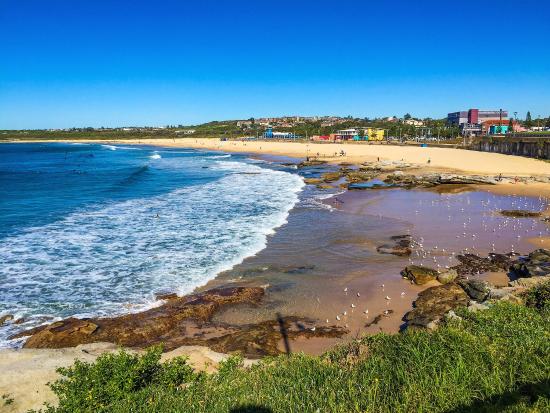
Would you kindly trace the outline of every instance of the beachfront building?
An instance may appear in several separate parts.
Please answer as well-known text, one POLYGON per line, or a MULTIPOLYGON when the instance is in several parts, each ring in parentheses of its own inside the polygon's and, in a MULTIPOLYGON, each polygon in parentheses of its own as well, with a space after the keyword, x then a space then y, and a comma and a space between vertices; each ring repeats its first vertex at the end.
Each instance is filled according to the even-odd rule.
POLYGON ((272 130, 272 128, 268 128, 263 134, 263 137, 267 139, 294 139, 299 138, 299 136, 291 132, 277 132, 272 130))
POLYGON ((366 135, 368 136, 368 140, 371 141, 380 141, 384 140, 385 136, 385 130, 380 128, 367 128, 366 131, 366 135))
POLYGON ((460 128, 462 134, 466 136, 479 136, 483 134, 488 134, 491 125, 507 125, 508 121, 508 111, 500 109, 498 110, 488 110, 470 109, 467 111, 462 111, 449 113, 447 119, 447 124, 450 126, 455 126, 460 128))
POLYGON ((385 130, 378 128, 351 128, 349 129, 339 130, 335 135, 335 140, 339 140, 368 141, 380 141, 384 139, 385 135, 385 130))

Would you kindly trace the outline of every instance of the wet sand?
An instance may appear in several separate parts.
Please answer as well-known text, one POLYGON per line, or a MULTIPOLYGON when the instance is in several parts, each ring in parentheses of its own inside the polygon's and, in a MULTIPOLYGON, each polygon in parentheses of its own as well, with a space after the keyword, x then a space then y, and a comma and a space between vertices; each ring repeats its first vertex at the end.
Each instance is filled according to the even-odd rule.
MULTIPOLYGON (((270 238, 266 249, 212 281, 204 288, 231 283, 250 285, 269 285, 263 305, 259 308, 232 308, 217 315, 218 320, 234 323, 252 323, 271 318, 278 313, 315 319, 318 325, 334 325, 346 327, 349 332, 345 337, 336 339, 317 338, 299 340, 291 344, 293 350, 319 354, 335 344, 362 335, 382 331, 394 334, 402 327, 404 314, 411 310, 418 293, 436 283, 417 286, 402 278, 400 273, 407 264, 419 264, 442 270, 457 264, 456 255, 463 253, 472 253, 484 256, 492 251, 504 253, 513 252, 525 254, 533 250, 533 239, 540 243, 549 232, 549 226, 539 218, 508 218, 499 214, 499 210, 520 208, 544 212, 549 206, 546 198, 521 195, 501 194, 490 187, 468 187, 457 193, 441 193, 431 190, 384 189, 380 190, 350 191, 337 195, 339 203, 330 198, 324 201, 332 209, 308 208, 300 204, 292 211, 287 224, 281 228, 270 238), (378 253, 375 247, 389 242, 391 236, 409 234, 421 245, 414 249, 411 257, 400 257, 378 253), (375 324, 371 324, 379 314, 381 319, 375 324)), ((480 274, 480 277, 499 285, 506 284, 507 276, 503 273, 480 274)))

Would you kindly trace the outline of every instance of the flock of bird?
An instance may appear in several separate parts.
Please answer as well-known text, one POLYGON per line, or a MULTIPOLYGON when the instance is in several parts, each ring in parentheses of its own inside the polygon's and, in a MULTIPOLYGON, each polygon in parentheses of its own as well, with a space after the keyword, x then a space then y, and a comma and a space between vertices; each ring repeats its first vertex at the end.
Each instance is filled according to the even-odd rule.
MULTIPOLYGON (((474 200, 468 195, 459 196, 447 194, 427 202, 419 200, 419 209, 415 210, 415 216, 425 215, 430 228, 421 227, 427 222, 413 222, 417 227, 417 232, 437 230, 441 244, 428 245, 423 236, 413 237, 411 245, 413 252, 408 259, 410 265, 429 266, 441 272, 458 263, 457 255, 470 253, 485 254, 490 252, 515 253, 518 248, 527 248, 527 244, 522 244, 522 240, 538 237, 543 244, 545 236, 550 235, 550 227, 537 218, 513 218, 502 216, 499 212, 506 209, 513 210, 526 210, 536 212, 543 212, 548 208, 549 200, 545 197, 532 198, 513 195, 505 196, 487 195, 486 199, 474 200), (445 220, 447 232, 459 232, 455 237, 441 237, 445 232, 441 227, 441 208, 449 210, 445 220), (439 209, 439 213, 429 209, 430 206, 439 209)), ((356 299, 348 305, 352 314, 361 300, 361 292, 355 292, 356 299)), ((337 322, 348 321, 348 309, 334 315, 337 322)), ((385 293, 385 285, 381 284, 380 298, 383 296, 388 305, 393 299, 385 293)), ((342 292, 350 298, 350 289, 346 286, 342 292)), ((362 312, 366 319, 369 315, 369 311, 366 307, 362 312)), ((400 295, 404 298, 406 294, 404 290, 400 295)), ((383 314, 388 315, 390 310, 385 310, 383 314)), ((326 323, 331 323, 327 317, 326 323)))

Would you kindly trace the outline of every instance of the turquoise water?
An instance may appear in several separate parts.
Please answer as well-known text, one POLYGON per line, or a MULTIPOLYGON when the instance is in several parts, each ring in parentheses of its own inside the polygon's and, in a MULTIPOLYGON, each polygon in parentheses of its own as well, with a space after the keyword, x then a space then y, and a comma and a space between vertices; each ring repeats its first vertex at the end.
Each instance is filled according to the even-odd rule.
POLYGON ((185 294, 264 248, 269 234, 285 223, 290 210, 296 203, 304 182, 298 175, 268 167, 264 164, 241 155, 176 148, 138 147, 116 145, 51 143, 47 144, 0 144, 0 315, 9 314, 26 321, 21 326, 9 325, 0 328, 0 340, 6 346, 6 338, 16 330, 67 316, 98 316, 141 310, 155 304, 154 293, 167 290, 185 294))

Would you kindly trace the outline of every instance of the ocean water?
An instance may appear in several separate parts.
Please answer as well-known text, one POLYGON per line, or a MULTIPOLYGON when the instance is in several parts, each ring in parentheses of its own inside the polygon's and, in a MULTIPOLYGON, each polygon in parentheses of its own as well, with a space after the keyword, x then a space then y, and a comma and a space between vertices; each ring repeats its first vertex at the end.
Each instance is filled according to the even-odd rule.
POLYGON ((242 156, 177 148, 139 147, 118 145, 49 143, 45 144, 0 144, 0 315, 11 314, 24 320, 23 324, 0 327, 0 345, 18 345, 5 339, 13 332, 64 317, 110 315, 142 310, 155 304, 154 292, 174 291, 184 295, 264 248, 269 234, 285 223, 289 212, 298 201, 304 185, 300 176, 242 156))

